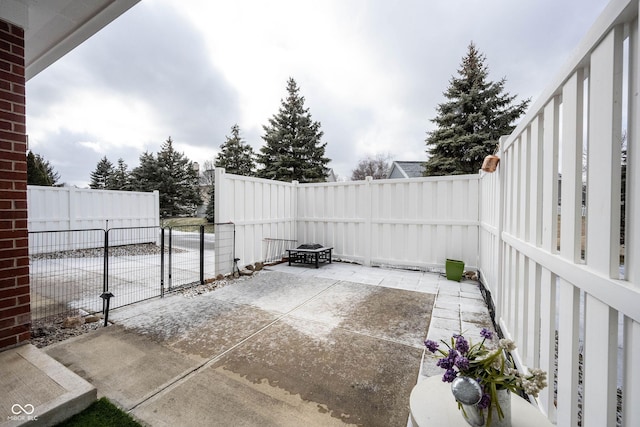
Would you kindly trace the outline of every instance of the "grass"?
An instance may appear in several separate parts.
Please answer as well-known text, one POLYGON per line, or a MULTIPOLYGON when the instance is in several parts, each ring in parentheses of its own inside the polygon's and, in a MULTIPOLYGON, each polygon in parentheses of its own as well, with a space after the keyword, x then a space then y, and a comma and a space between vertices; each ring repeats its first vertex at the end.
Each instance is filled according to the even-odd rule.
POLYGON ((57 427, 141 427, 141 425, 130 416, 117 407, 104 397, 103 397, 91 404, 88 408, 65 421, 57 425, 57 427))
POLYGON ((176 218, 168 218, 162 219, 161 223, 162 227, 169 227, 181 231, 198 232, 201 225, 205 225, 205 232, 209 233, 213 232, 213 224, 207 222, 206 218, 180 217, 176 218))

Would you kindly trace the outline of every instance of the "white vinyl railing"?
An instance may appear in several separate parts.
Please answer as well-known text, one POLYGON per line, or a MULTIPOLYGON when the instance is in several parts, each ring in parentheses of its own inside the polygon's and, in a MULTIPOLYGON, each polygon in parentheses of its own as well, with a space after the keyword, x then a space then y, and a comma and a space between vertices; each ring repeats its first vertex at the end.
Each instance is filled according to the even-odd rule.
POLYGON ((605 9, 554 83, 538 100, 512 134, 500 141, 500 172, 481 177, 480 240, 480 273, 495 302, 497 319, 503 331, 518 343, 517 362, 532 367, 540 367, 550 373, 550 386, 541 393, 538 403, 542 411, 559 426, 615 426, 617 422, 628 427, 640 425, 640 267, 640 142, 638 124, 638 60, 638 0, 614 0, 605 9), (621 204, 621 152, 626 135, 626 202, 621 204), (582 220, 582 185, 586 185, 586 217, 582 220), (624 246, 621 242, 621 219, 625 215, 624 246), (620 411, 618 407, 618 389, 622 395, 620 411))

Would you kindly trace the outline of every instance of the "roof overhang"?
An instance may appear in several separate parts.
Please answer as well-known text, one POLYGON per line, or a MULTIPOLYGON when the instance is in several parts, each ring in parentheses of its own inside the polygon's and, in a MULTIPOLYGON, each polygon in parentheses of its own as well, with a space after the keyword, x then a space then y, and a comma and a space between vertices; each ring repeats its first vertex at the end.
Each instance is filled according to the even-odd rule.
POLYGON ((22 27, 25 31, 25 73, 28 80, 72 50, 103 28, 141 0, 1 0, 0 5, 0 18, 22 27))

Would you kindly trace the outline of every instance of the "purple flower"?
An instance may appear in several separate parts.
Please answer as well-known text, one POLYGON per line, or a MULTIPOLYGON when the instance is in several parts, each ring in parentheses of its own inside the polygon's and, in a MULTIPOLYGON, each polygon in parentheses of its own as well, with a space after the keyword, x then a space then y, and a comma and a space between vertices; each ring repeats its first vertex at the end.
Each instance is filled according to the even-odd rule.
POLYGON ((438 366, 444 369, 449 369, 453 368, 454 364, 454 362, 448 357, 444 357, 446 358, 442 358, 437 361, 437 366, 438 366))
POLYGON ((445 382, 451 383, 456 377, 456 372, 452 369, 447 369, 444 375, 443 376, 442 381, 445 382))
POLYGON ((451 349, 447 357, 439 359, 436 365, 444 369, 452 369, 459 354, 458 353, 455 349, 451 349))
POLYGON ((467 340, 461 335, 456 336, 456 342, 455 346, 458 351, 462 354, 466 354, 468 352, 469 348, 469 344, 467 340))
POLYGON ((461 356, 455 359, 455 366, 456 366, 461 370, 465 370, 469 368, 469 360, 467 357, 461 356))
POLYGON ((488 408, 491 402, 490 394, 484 393, 481 399, 477 405, 479 409, 484 409, 488 408))
POLYGON ((433 353, 438 349, 439 345, 437 342, 430 340, 426 340, 424 343, 427 349, 432 353, 433 353))
POLYGON ((483 328, 480 333, 480 334, 483 338, 491 340, 493 337, 493 332, 485 328, 483 328))

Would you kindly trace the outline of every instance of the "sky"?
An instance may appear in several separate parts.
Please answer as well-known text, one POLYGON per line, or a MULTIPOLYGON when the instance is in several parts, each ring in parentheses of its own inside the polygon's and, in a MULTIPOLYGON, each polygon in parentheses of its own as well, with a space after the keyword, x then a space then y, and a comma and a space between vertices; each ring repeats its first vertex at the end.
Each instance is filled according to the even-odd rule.
POLYGON ((115 165, 121 157, 130 169, 137 167, 142 152, 158 153, 163 142, 172 137, 175 149, 203 167, 205 161, 213 161, 234 124, 239 124, 242 138, 258 152, 263 143, 264 126, 279 110, 289 76, 296 80, 314 121, 320 121, 330 167, 342 179, 349 179, 360 158, 386 154, 393 160, 427 160, 425 138, 432 129, 437 105, 445 101, 443 94, 472 41, 485 56, 491 82, 506 78, 505 90, 520 100, 530 98, 533 102, 551 82, 606 5, 606 0, 324 0, 236 0, 229 2, 202 0, 144 0, 78 47, 27 82, 27 129, 30 149, 48 160, 60 176, 60 183, 86 188, 99 160, 105 156, 115 165))

